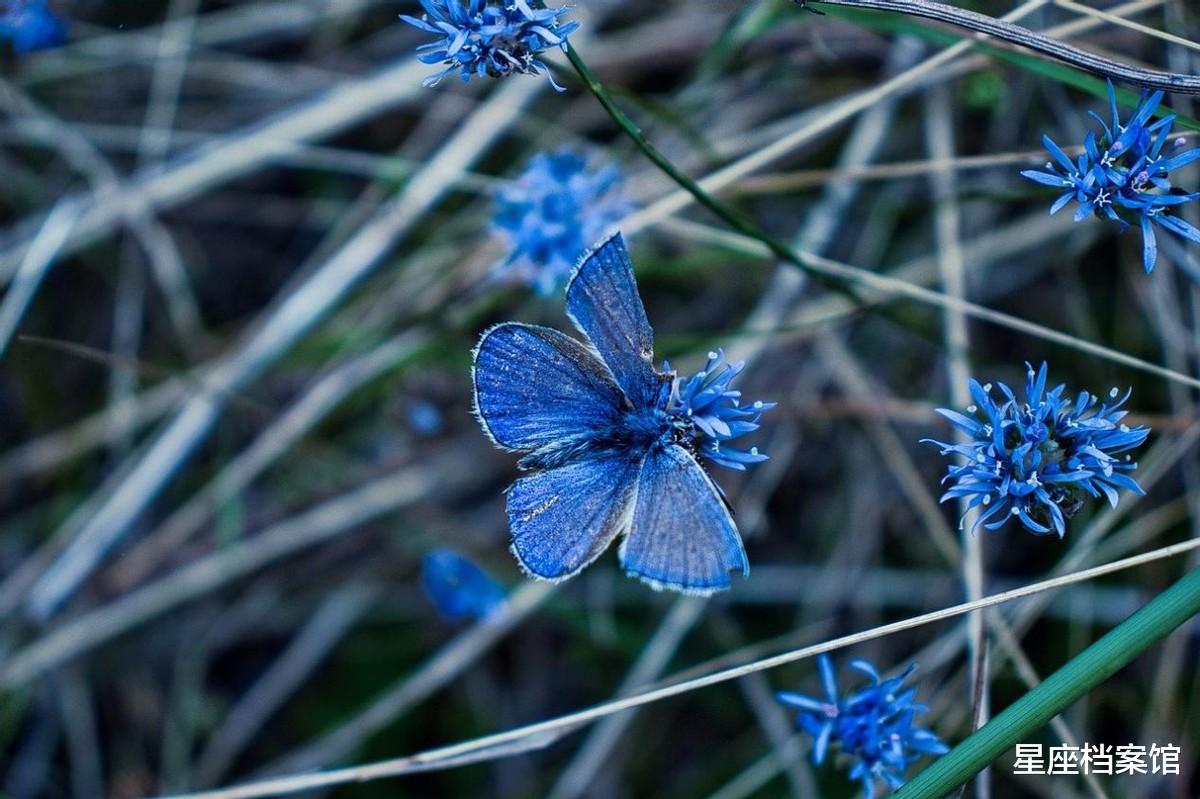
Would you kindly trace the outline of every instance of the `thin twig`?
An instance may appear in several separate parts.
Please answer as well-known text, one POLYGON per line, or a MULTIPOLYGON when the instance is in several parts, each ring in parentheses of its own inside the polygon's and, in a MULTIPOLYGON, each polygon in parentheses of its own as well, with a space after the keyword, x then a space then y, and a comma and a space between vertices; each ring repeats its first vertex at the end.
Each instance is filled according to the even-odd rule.
POLYGON ((1113 25, 1135 31, 1157 39, 1182 46, 1200 52, 1200 43, 1139 23, 1124 18, 1102 9, 1097 9, 1069 0, 1053 0, 1054 5, 1076 13, 1101 19, 1113 25))
POLYGON ((603 703, 586 709, 511 730, 408 756, 366 765, 312 774, 287 777, 231 788, 180 795, 172 799, 251 799, 255 797, 277 796, 352 782, 361 782, 429 769, 432 765, 524 739, 578 726, 617 713, 741 677, 928 624, 954 618, 974 611, 1182 554, 1200 548, 1200 540, 1192 540, 1065 576, 1038 582, 1010 591, 989 596, 762 659, 640 694, 603 703))
MULTIPOLYGON (((701 618, 708 605, 706 599, 685 596, 677 599, 653 636, 648 642, 624 679, 617 695, 628 695, 647 686, 657 679, 689 632, 701 618)), ((592 730, 572 760, 563 771, 548 795, 548 799, 574 799, 585 794, 600 768, 606 764, 610 754, 634 719, 633 713, 609 717, 592 730)))
POLYGON ((816 3, 896 12, 946 23, 991 36, 1052 57, 1065 63, 1121 81, 1151 88, 1187 94, 1200 94, 1200 76, 1157 71, 1126 64, 1100 56, 1044 34, 977 12, 929 0, 807 0, 816 3))
POLYGON ((541 82, 519 81, 506 84, 459 130, 407 185, 343 246, 268 315, 261 326, 215 370, 210 383, 218 389, 192 398, 150 445, 131 474, 94 514, 64 553, 31 590, 28 608, 37 616, 48 619, 95 568, 219 420, 225 393, 236 391, 270 367, 382 260, 384 255, 449 189, 447 177, 469 166, 492 144, 523 106, 542 89, 541 82))
POLYGON ((546 582, 528 581, 514 590, 501 610, 465 629, 428 658, 420 667, 400 678, 359 710, 338 723, 335 727, 261 769, 263 774, 276 774, 320 768, 339 761, 371 737, 395 722, 414 706, 458 677, 481 656, 515 630, 555 593, 555 585, 546 582))
MULTIPOLYGON (((955 173, 947 168, 931 172, 930 179, 934 203, 934 237, 939 273, 944 292, 951 298, 965 300, 967 291, 964 257, 960 238, 961 212, 957 199, 957 182, 955 173)), ((950 396, 954 407, 963 409, 970 403, 968 354, 970 349, 966 314, 959 310, 948 310, 943 316, 945 355, 950 396)), ((971 731, 977 729, 988 720, 990 709, 990 694, 987 670, 988 641, 984 625, 984 613, 972 613, 966 620, 970 666, 969 688, 972 698, 971 731)), ((951 95, 944 84, 931 89, 926 102, 925 135, 927 150, 932 160, 947 162, 955 156, 955 133, 951 95)), ((960 535, 963 556, 959 567, 968 601, 982 597, 984 589, 983 539, 973 534, 964 522, 960 535)), ((991 799, 990 775, 985 770, 976 781, 975 789, 978 799, 991 799)), ((969 514, 969 500, 961 497, 957 504, 960 517, 969 514)), ((956 430, 956 442, 965 443, 965 434, 956 430)))
POLYGON ((276 524, 254 536, 198 560, 163 578, 56 628, 7 659, 0 667, 0 688, 22 685, 57 663, 66 662, 156 616, 258 570, 271 563, 317 545, 390 512, 428 498, 432 492, 454 487, 443 475, 460 475, 465 483, 479 478, 460 459, 448 456, 443 460, 423 463, 377 479, 276 524))

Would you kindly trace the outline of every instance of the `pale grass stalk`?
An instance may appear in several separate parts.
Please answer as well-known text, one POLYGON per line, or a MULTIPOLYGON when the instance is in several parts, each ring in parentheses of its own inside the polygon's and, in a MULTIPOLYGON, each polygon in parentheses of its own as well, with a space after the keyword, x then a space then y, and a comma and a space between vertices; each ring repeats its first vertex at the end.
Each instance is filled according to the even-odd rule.
POLYGON ((840 637, 632 696, 609 701, 589 708, 510 730, 408 756, 365 765, 281 778, 229 788, 178 795, 170 799, 252 799, 256 797, 278 796, 354 782, 362 782, 427 770, 441 762, 455 762, 487 750, 511 745, 531 737, 546 736, 628 710, 741 677, 921 626, 954 618, 982 609, 1138 566, 1174 557, 1200 548, 1200 540, 1192 540, 1093 568, 1046 580, 849 635, 840 637))
POLYGON ((478 158, 543 87, 540 81, 513 81, 504 85, 457 131, 404 188, 300 286, 268 314, 260 325, 214 369, 206 383, 210 391, 191 397, 145 452, 124 482, 105 500, 63 553, 31 590, 28 605, 33 615, 48 619, 100 562, 218 421, 228 393, 236 392, 266 371, 368 274, 423 215, 443 197, 448 188, 448 177, 459 173, 478 158))
MULTIPOLYGON (((967 288, 963 251, 960 238, 961 214, 957 199, 957 180, 953 170, 941 169, 931 173, 930 180, 934 204, 934 238, 939 274, 943 290, 948 297, 965 302, 967 288)), ((955 408, 965 408, 971 403, 967 384, 971 376, 968 360, 970 349, 966 315, 959 309, 950 309, 942 316, 946 369, 951 401, 955 408)), ((984 628, 984 618, 981 612, 968 615, 966 622, 970 668, 969 686, 972 698, 972 732, 986 723, 990 712, 990 693, 987 669, 988 641, 984 628)), ((949 89, 944 84, 930 89, 925 102, 925 135, 926 147, 931 160, 947 162, 956 156, 953 111, 949 89)), ((984 590, 983 539, 971 531, 968 499, 962 497, 957 503, 959 516, 962 559, 959 565, 967 600, 973 600, 982 596, 984 590)), ((985 769, 976 779, 975 790, 979 799, 988 799, 991 795, 990 773, 985 769)), ((966 440, 965 433, 955 430, 955 440, 961 443, 966 440)))

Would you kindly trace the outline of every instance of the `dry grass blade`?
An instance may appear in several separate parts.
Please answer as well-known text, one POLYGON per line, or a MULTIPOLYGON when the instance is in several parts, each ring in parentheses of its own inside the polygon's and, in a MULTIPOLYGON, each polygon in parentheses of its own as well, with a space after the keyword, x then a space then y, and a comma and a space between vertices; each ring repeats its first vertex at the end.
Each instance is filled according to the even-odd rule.
POLYGON ((169 799, 251 799, 258 797, 279 796, 351 782, 359 782, 425 771, 440 762, 457 763, 459 759, 536 736, 540 737, 597 720, 614 714, 759 672, 917 627, 950 619, 1011 601, 1200 549, 1200 539, 1159 549, 1133 557, 960 604, 868 630, 719 671, 662 688, 611 701, 563 716, 469 741, 387 761, 312 774, 278 778, 231 788, 178 795, 169 799))

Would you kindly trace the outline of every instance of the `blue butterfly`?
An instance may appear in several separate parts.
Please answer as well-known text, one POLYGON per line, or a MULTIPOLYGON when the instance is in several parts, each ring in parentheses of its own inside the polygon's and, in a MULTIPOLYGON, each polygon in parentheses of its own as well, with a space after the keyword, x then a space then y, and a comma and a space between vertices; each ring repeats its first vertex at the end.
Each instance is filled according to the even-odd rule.
POLYGON ((518 466, 533 473, 517 480, 506 491, 506 511, 512 535, 512 551, 527 574, 556 582, 577 574, 620 537, 619 558, 626 573, 654 586, 704 596, 730 587, 730 570, 748 574, 748 563, 737 528, 721 492, 697 460, 698 455, 736 467, 766 459, 756 451, 720 449, 722 441, 757 428, 758 416, 771 405, 737 406, 740 393, 727 388, 741 364, 689 381, 684 402, 674 373, 653 368, 653 334, 637 291, 631 259, 618 233, 583 258, 566 288, 567 313, 586 339, 586 344, 551 328, 508 322, 485 331, 474 353, 475 410, 482 427, 498 447, 523 454, 518 466))

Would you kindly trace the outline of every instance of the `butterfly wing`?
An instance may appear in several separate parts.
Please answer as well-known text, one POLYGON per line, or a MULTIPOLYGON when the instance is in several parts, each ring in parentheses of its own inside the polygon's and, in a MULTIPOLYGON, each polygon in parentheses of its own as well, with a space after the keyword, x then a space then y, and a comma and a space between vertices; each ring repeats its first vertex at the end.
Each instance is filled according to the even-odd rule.
POLYGON ((622 237, 618 233, 608 239, 584 258, 567 286, 567 312, 571 319, 592 344, 611 371, 617 383, 636 407, 650 407, 659 398, 661 378, 653 368, 653 333, 637 290, 632 263, 622 237))
POLYGON ((640 463, 620 455, 610 454, 579 459, 560 467, 541 471, 517 480, 507 491, 507 514, 512 534, 512 550, 526 572, 536 577, 557 581, 573 576, 605 550, 614 538, 628 529, 640 463))
POLYGON ((707 595, 730 587, 730 570, 739 570, 748 575, 748 562, 735 524, 715 485, 693 456, 680 445, 651 448, 641 467, 631 528, 620 549, 620 558, 625 571, 658 589, 668 588, 690 594, 707 595))
POLYGON ((483 428, 499 446, 512 450, 531 450, 587 435, 587 431, 605 429, 616 421, 626 400, 602 363, 580 342, 553 329, 516 323, 505 323, 491 328, 483 334, 474 354, 475 408, 483 428))

